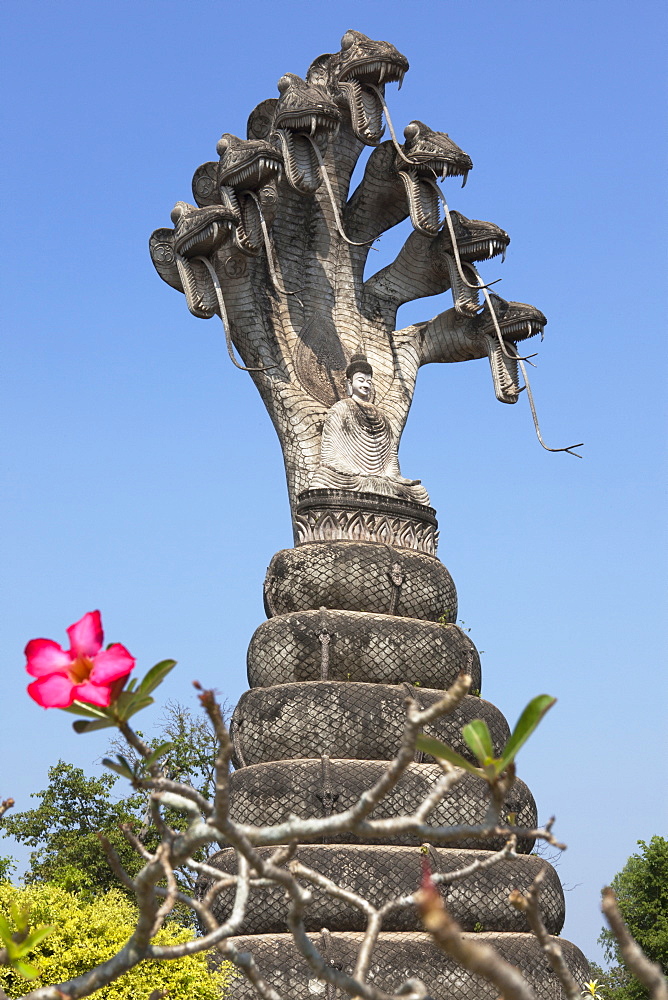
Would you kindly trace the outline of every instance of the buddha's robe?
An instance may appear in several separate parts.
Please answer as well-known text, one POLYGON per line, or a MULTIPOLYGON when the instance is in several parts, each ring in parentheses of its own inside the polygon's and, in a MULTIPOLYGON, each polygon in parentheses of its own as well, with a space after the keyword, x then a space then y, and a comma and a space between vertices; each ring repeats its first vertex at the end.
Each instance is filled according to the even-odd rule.
POLYGON ((395 497, 429 505, 429 494, 419 481, 405 479, 401 475, 397 453, 398 445, 389 420, 377 406, 350 398, 336 402, 328 412, 322 432, 320 464, 313 475, 308 488, 329 488, 371 493, 395 497))

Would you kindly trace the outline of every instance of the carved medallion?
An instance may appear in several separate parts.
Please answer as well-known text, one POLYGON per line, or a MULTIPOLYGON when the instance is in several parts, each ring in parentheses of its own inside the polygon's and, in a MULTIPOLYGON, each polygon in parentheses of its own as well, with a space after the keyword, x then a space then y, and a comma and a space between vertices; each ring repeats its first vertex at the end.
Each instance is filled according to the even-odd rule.
POLYGON ((240 255, 231 255, 225 261, 224 266, 225 274, 230 278, 239 278, 245 275, 247 268, 247 261, 240 255))
POLYGON ((250 114, 247 125, 247 137, 250 139, 263 139, 267 137, 270 131, 274 116, 275 108, 278 101, 274 98, 263 101, 250 114))
POLYGON ((193 196, 198 206, 203 207, 221 203, 218 188, 218 162, 210 161, 199 166, 193 175, 192 186, 193 196))
POLYGON ((345 372, 348 361, 334 324, 331 319, 317 312, 302 328, 299 334, 299 340, 295 355, 295 366, 298 378, 302 386, 316 399, 328 407, 346 396, 345 381, 345 372))

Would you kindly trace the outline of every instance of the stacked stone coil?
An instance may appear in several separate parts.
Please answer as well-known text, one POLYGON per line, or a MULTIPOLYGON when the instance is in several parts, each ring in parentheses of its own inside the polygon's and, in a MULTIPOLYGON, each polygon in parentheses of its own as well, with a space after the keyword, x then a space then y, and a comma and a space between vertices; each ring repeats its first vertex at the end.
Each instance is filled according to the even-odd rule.
MULTIPOLYGON (((460 729, 473 718, 485 719, 498 752, 509 736, 508 723, 496 707, 480 698, 480 659, 471 639, 456 626, 457 596, 450 573, 434 555, 377 542, 333 540, 307 543, 276 553, 268 570, 264 593, 268 620, 258 627, 248 649, 249 691, 241 697, 231 721, 235 771, 231 778, 231 818, 249 825, 274 825, 290 818, 327 816, 347 809, 374 783, 397 752, 401 738, 407 693, 425 708, 434 702, 463 669, 473 677, 472 691, 455 712, 425 730, 468 757, 460 729)), ((440 887, 446 906, 465 932, 488 942, 523 972, 540 1000, 565 997, 536 940, 526 930, 523 916, 508 904, 512 889, 527 891, 539 869, 547 868, 541 900, 543 919, 550 934, 559 934, 564 921, 564 897, 556 871, 531 852, 533 840, 517 843, 518 855, 440 887)), ((297 859, 374 904, 413 893, 420 884, 424 846, 405 834, 380 843, 347 833, 298 848, 297 859)), ((454 965, 423 932, 414 907, 396 910, 385 922, 369 973, 369 982, 390 993, 410 975, 424 980, 432 1000, 493 1000, 498 992, 481 978, 454 965)), ((286 895, 276 887, 253 889, 236 948, 252 951, 265 980, 288 1000, 331 1000, 343 996, 331 985, 319 981, 295 949, 288 931, 286 895)), ((364 915, 353 906, 314 890, 305 928, 329 963, 352 974, 365 923, 364 915)), ((471 825, 483 822, 487 808, 486 783, 468 773, 430 815, 429 825, 471 825)), ((394 790, 374 811, 372 819, 411 813, 423 799, 441 770, 432 759, 418 754, 394 790)), ((454 847, 429 847, 431 871, 451 873, 503 846, 502 839, 459 839, 454 847)), ((504 804, 520 826, 533 827, 537 810, 530 790, 518 779, 504 804)), ((586 960, 575 946, 561 941, 571 972, 583 983, 589 974, 586 960)), ((236 871, 235 852, 226 848, 208 862, 226 873, 236 871)), ((230 1000, 252 1000, 253 988, 240 976, 230 986, 230 1000)), ((233 895, 225 890, 218 895, 215 912, 221 921, 229 912, 233 895)), ((202 875, 196 891, 203 895, 211 881, 202 875)))

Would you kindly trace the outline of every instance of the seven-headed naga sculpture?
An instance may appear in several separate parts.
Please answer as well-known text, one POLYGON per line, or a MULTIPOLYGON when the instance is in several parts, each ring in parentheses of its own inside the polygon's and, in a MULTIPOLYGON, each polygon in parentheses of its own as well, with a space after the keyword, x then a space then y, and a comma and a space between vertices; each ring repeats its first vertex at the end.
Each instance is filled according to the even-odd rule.
POLYGON ((491 295, 479 278, 474 263, 504 253, 510 237, 493 223, 471 220, 448 207, 437 180, 467 176, 473 162, 447 135, 414 120, 405 127, 403 144, 398 142, 383 95, 388 84, 403 81, 409 62, 392 45, 349 30, 342 38, 340 52, 318 56, 303 79, 289 72, 278 81, 278 97, 263 101, 249 116, 246 140, 225 132, 217 145, 218 159, 199 166, 193 178, 194 205, 179 201, 172 212, 173 228, 155 230, 150 239, 151 258, 161 278, 185 294, 189 310, 198 317, 221 316, 232 361, 249 371, 271 416, 282 446, 293 518, 305 493, 319 488, 390 496, 425 506, 428 493, 418 482, 401 478, 396 454, 421 365, 488 358, 498 400, 514 404, 520 392, 517 342, 542 332, 547 319, 537 308, 491 295), (409 216, 414 228, 394 262, 364 281, 364 268, 373 241, 409 216), (403 302, 452 290, 453 307, 425 321, 396 330, 396 312, 403 302), (375 401, 364 398, 348 365, 360 352, 373 375, 375 401), (365 146, 373 147, 359 186, 349 195, 350 177, 365 146), (383 142, 384 118, 391 135, 383 142))

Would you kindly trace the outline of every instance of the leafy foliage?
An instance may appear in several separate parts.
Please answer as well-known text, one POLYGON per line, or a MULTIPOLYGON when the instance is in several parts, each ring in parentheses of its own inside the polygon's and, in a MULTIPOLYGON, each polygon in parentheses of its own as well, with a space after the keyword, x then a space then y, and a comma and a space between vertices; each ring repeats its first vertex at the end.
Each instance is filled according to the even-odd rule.
POLYGON ((116 727, 119 722, 125 722, 141 710, 153 704, 154 700, 150 695, 159 685, 176 664, 175 660, 164 660, 153 666, 140 683, 135 679, 131 680, 126 689, 116 693, 108 708, 76 700, 62 710, 84 717, 73 723, 74 730, 80 734, 105 728, 116 727))
MULTIPOLYGON (((19 889, 5 882, 0 888, 0 912, 10 922, 12 910, 29 910, 31 925, 52 924, 51 930, 31 951, 30 960, 37 968, 38 977, 34 986, 58 984, 81 974, 110 957, 121 948, 133 932, 137 913, 133 904, 116 888, 89 900, 54 885, 34 885, 19 889)), ((216 974, 209 971, 206 955, 202 953, 166 962, 143 962, 95 994, 101 1000, 135 1000, 147 997, 155 989, 168 990, 171 997, 195 997, 199 1000, 221 1000, 234 974, 229 963, 224 963, 216 974)), ((0 968, 0 984, 10 998, 22 997, 26 991, 26 981, 12 968, 0 968)), ((163 928, 154 939, 157 944, 170 945, 191 939, 190 932, 172 924, 163 928)))
POLYGON ((467 745, 478 761, 478 767, 438 740, 420 735, 417 740, 417 747, 422 751, 445 760, 455 766, 486 779, 490 784, 494 784, 503 772, 512 764, 519 750, 534 731, 547 711, 554 705, 556 699, 548 695, 541 695, 536 697, 526 706, 516 724, 499 758, 495 758, 490 734, 486 722, 481 719, 475 719, 462 728, 462 735, 467 745))
POLYGON ((628 991, 631 980, 630 974, 623 966, 615 966, 606 970, 594 962, 590 962, 590 974, 596 977, 598 993, 606 1000, 631 1000, 632 995, 628 991))
MULTIPOLYGON (((117 880, 109 868, 97 835, 101 831, 112 844, 129 874, 134 876, 142 865, 142 860, 124 838, 118 827, 128 822, 150 850, 157 845, 159 838, 152 824, 147 796, 141 792, 131 792, 121 799, 114 796, 117 777, 106 772, 99 777, 87 776, 84 771, 61 760, 48 771, 49 783, 46 789, 31 794, 39 802, 36 808, 20 812, 10 812, 0 819, 0 832, 34 849, 25 881, 29 884, 48 882, 69 891, 84 892, 88 897, 118 886, 117 880)), ((146 743, 156 751, 168 742, 169 748, 160 759, 167 778, 190 783, 207 799, 212 793, 214 777, 215 737, 207 721, 177 703, 168 703, 157 735, 146 743)), ((110 750, 123 750, 131 768, 140 764, 140 759, 121 739, 111 742, 110 750)), ((166 809, 165 818, 174 829, 183 829, 185 822, 183 814, 166 809)), ((177 872, 181 888, 192 889, 192 880, 177 872)), ((9 870, 0 868, 0 875, 8 876, 9 870)))
POLYGON ((16 870, 16 864, 10 856, 0 856, 0 882, 10 880, 14 871, 16 870))
POLYGON ((48 771, 49 783, 46 789, 30 795, 39 802, 36 808, 5 815, 0 822, 1 832, 34 849, 30 859, 30 867, 25 876, 26 883, 49 882, 69 891, 104 892, 117 885, 117 879, 109 869, 97 835, 100 830, 107 835, 132 874, 140 869, 140 860, 122 836, 118 828, 120 823, 137 821, 137 813, 131 800, 114 801, 110 793, 117 779, 105 773, 99 777, 89 777, 80 769, 61 760, 48 771))
MULTIPOLYGON (((655 835, 649 842, 638 841, 641 851, 631 855, 623 869, 612 880, 611 885, 615 892, 621 913, 632 935, 650 960, 659 964, 664 973, 668 975, 668 840, 655 835)), ((598 941, 604 946, 607 961, 617 962, 611 969, 605 971, 593 966, 592 970, 604 988, 605 1000, 646 1000, 648 993, 623 965, 619 948, 610 930, 604 927, 598 941)))
POLYGON ((26 961, 27 957, 52 930, 50 925, 33 927, 29 909, 21 906, 14 900, 9 906, 9 920, 0 911, 0 940, 2 944, 0 951, 0 962, 18 973, 25 979, 32 980, 37 977, 37 971, 31 964, 26 961))

